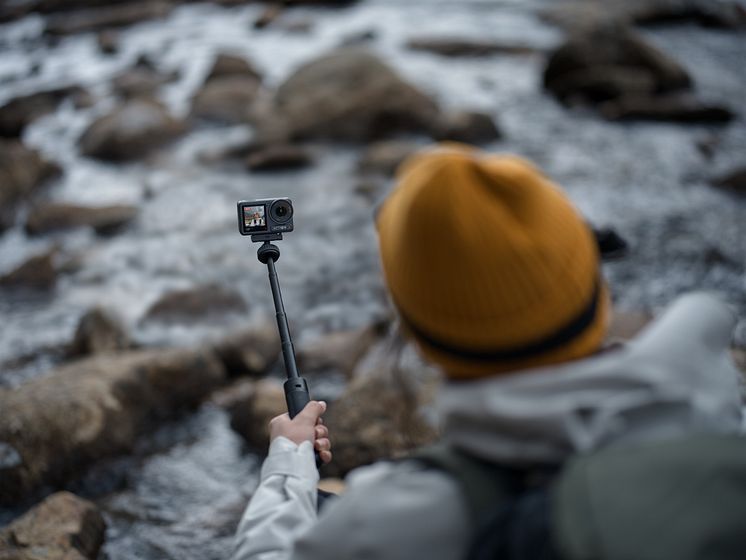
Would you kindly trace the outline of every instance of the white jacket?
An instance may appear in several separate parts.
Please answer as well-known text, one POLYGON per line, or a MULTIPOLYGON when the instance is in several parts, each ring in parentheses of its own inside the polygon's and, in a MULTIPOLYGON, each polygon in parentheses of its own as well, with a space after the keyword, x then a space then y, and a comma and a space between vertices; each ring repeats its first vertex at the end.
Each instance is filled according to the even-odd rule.
MULTIPOLYGON (((576 453, 621 443, 671 438, 695 432, 731 433, 740 431, 742 422, 739 376, 728 349, 736 318, 724 304, 707 294, 694 294, 682 297, 635 340, 621 348, 580 361, 469 382, 445 384, 439 397, 444 440, 477 456, 503 463, 560 461, 576 453)), ((325 507, 318 518, 316 511, 316 486, 319 479, 310 442, 298 445, 279 437, 272 443, 261 473, 261 481, 239 525, 233 560, 378 560, 454 560, 464 557, 471 535, 466 506, 455 482, 439 471, 426 469, 414 462, 381 463, 356 470, 348 476, 346 493, 325 507)))

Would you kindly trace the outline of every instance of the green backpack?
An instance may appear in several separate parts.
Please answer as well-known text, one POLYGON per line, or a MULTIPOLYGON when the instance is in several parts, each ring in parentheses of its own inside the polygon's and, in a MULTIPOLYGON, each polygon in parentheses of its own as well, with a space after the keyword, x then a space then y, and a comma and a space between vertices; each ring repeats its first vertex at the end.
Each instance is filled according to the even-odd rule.
POLYGON ((460 486, 476 529, 468 558, 472 560, 495 558, 512 560, 746 560, 746 438, 726 435, 693 435, 673 440, 612 447, 573 457, 560 467, 510 468, 482 461, 446 445, 433 446, 419 451, 414 458, 428 467, 442 470, 455 478, 460 486))

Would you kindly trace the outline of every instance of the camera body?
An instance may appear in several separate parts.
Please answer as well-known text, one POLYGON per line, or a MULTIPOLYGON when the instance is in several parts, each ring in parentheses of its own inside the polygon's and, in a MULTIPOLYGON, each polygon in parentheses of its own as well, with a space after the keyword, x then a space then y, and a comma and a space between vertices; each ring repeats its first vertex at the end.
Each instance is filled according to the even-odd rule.
POLYGON ((241 201, 237 202, 239 232, 243 235, 251 235, 254 241, 281 239, 281 234, 293 231, 293 207, 290 198, 276 198, 272 199, 261 199, 250 201, 241 201))

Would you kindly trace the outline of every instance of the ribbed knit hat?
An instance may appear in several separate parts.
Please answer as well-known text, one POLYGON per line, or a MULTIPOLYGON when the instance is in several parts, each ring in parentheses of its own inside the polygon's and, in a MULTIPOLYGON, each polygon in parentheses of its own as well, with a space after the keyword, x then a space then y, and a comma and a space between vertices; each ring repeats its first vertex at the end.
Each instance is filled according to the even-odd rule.
POLYGON ((398 184, 381 207, 377 217, 381 259, 386 282, 405 329, 412 335, 425 358, 440 366, 450 378, 471 378, 571 360, 587 355, 599 348, 606 332, 609 304, 605 285, 600 276, 598 251, 590 229, 562 191, 528 162, 515 156, 497 156, 449 142, 414 155, 399 168, 398 184))

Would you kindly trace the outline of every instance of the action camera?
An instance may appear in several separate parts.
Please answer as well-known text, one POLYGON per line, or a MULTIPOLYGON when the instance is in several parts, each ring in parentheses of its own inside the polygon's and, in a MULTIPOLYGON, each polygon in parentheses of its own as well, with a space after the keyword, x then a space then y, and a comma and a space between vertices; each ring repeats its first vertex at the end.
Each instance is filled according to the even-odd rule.
POLYGON ((274 199, 262 199, 251 201, 241 201, 237 202, 239 231, 243 235, 251 235, 253 239, 259 236, 264 238, 266 234, 270 236, 293 231, 293 207, 290 198, 278 198, 274 199))

